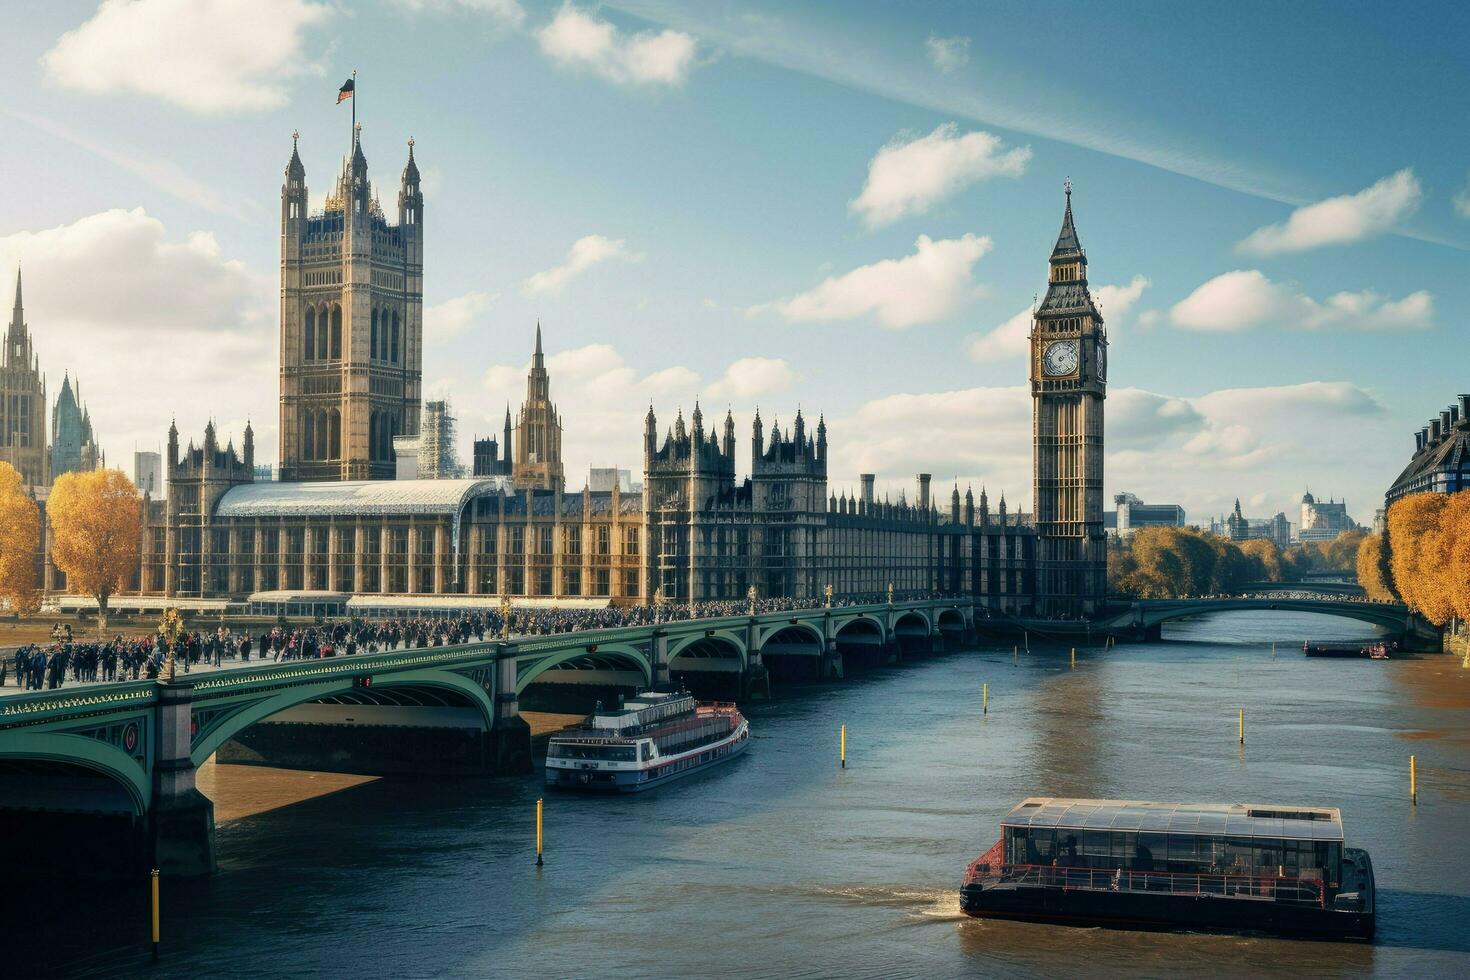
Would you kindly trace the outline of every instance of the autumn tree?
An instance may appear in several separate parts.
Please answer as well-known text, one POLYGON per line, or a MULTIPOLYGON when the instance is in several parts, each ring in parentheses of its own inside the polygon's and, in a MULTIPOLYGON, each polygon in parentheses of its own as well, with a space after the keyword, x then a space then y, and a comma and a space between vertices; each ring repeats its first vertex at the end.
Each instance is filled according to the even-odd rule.
POLYGON ((1449 499, 1444 494, 1420 493, 1407 496, 1393 503, 1388 512, 1388 529, 1392 542, 1391 571, 1394 585, 1403 601, 1433 623, 1441 626, 1449 620, 1452 609, 1444 584, 1437 572, 1442 562, 1440 526, 1440 517, 1449 499))
POLYGON ((141 504, 134 484, 118 469, 66 473, 56 480, 47 502, 47 515, 52 531, 52 561, 66 574, 70 590, 94 597, 98 603, 99 631, 105 628, 109 598, 124 586, 138 566, 141 529, 141 504))
POLYGON ((1460 620, 1470 620, 1470 492, 1462 491, 1448 496, 1439 518, 1439 537, 1438 541, 1440 565, 1436 571, 1445 598, 1460 620))
POLYGON ((1241 553, 1252 563, 1253 579, 1257 581, 1272 582, 1281 582, 1283 575, 1283 564, 1281 551, 1275 543, 1269 539, 1259 538, 1245 541, 1240 546, 1241 553))
POLYGON ((23 613, 35 611, 38 597, 36 556, 39 545, 39 512, 35 501, 25 492, 20 474, 8 463, 0 462, 0 599, 7 603, 12 611, 23 613))
POLYGON ((1395 598, 1384 571, 1384 546, 1383 537, 1378 534, 1372 534, 1364 537, 1359 544, 1356 560, 1357 580, 1369 598, 1378 601, 1389 601, 1395 598))

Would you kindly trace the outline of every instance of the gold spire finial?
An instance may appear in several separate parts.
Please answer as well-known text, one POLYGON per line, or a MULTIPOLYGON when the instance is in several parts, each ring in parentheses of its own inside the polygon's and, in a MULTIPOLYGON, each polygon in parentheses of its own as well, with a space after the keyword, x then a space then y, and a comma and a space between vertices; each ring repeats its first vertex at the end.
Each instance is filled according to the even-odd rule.
POLYGON ((299 140, 299 129, 293 129, 291 136, 293 140, 293 149, 295 145, 299 140))
POLYGON ((1069 198, 1072 191, 1072 182, 1069 175, 1064 182, 1065 195, 1069 198))

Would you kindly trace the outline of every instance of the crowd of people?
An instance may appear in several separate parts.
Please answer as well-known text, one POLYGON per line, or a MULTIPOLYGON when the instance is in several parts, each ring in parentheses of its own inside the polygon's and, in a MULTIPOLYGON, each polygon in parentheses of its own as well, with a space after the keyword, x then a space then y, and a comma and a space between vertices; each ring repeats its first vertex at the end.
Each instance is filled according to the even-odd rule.
MULTIPOLYGON (((253 660, 277 662, 460 644, 503 636, 550 635, 582 631, 815 608, 862 605, 889 601, 887 594, 816 598, 779 598, 592 608, 511 607, 508 624, 500 609, 448 613, 441 617, 406 617, 372 620, 353 617, 309 626, 275 626, 258 629, 220 627, 182 631, 171 640, 161 631, 128 638, 118 634, 111 640, 76 640, 68 623, 54 627, 50 644, 25 644, 0 661, 0 688, 7 684, 6 674, 13 667, 16 685, 26 690, 55 690, 66 683, 155 679, 168 670, 169 653, 173 654, 175 672, 187 673, 202 665, 216 667, 253 660)), ((939 597, 931 594, 904 594, 903 600, 939 597)))

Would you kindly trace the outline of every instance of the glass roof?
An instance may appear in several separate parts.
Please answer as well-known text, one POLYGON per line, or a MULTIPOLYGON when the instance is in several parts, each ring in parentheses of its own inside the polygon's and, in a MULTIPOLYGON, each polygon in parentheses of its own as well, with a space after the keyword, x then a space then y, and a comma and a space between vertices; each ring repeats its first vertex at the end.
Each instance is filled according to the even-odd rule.
POLYGON ((1102 830, 1301 840, 1341 841, 1344 837, 1339 810, 1334 808, 1264 805, 1166 803, 1130 801, 1054 798, 1030 798, 1021 802, 1001 822, 1002 827, 1023 827, 1102 830))
POLYGON ((501 476, 467 479, 431 480, 393 480, 289 483, 269 482, 236 486, 227 491, 220 501, 216 513, 220 517, 275 517, 329 515, 373 515, 420 514, 456 516, 471 497, 498 492, 510 486, 510 478, 501 476))

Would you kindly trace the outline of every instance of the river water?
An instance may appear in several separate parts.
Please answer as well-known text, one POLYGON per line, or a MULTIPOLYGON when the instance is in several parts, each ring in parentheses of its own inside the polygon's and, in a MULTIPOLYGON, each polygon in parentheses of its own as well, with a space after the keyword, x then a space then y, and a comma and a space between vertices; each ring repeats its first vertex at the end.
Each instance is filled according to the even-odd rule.
POLYGON ((1010 647, 940 655, 818 686, 777 691, 777 699, 748 706, 754 737, 750 752, 721 770, 640 796, 624 798, 547 797, 545 869, 533 868, 534 800, 543 793, 538 777, 446 783, 378 781, 221 827, 218 876, 164 888, 164 960, 149 969, 142 889, 31 926, 4 954, 23 967, 99 977, 146 971, 159 976, 896 977, 1215 974, 1470 976, 1470 673, 1447 655, 1382 662, 1306 660, 1301 640, 1372 635, 1357 625, 1303 614, 1228 613, 1167 626, 1164 642, 1081 652, 1073 670, 1063 648, 1013 656, 1010 647), (1373 945, 1214 935, 1160 934, 972 920, 957 913, 957 885, 967 862, 995 841, 999 817, 1028 794, 1340 805, 1350 843, 1371 851, 1379 884, 1379 935, 1373 945), (1408 802, 1409 753, 1418 754, 1419 805, 1408 802), (838 769, 838 729, 848 725, 848 769, 838 769), (1246 708, 1246 747, 1237 745, 1237 710, 1246 708), (981 715, 981 683, 989 684, 990 713, 981 715))

